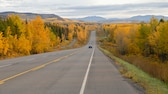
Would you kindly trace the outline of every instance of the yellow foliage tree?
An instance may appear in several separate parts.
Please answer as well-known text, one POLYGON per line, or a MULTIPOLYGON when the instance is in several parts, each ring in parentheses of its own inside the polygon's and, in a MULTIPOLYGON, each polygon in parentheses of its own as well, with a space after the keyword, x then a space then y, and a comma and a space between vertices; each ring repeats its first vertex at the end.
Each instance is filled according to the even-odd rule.
POLYGON ((47 30, 47 26, 45 29, 44 23, 40 16, 37 16, 35 20, 34 20, 29 24, 31 24, 30 29, 31 27, 31 31, 33 35, 32 39, 33 37, 32 46, 32 53, 40 53, 44 52, 48 50, 50 46, 50 40, 49 35, 50 37, 49 30, 48 28, 47 30))
POLYGON ((10 56, 11 53, 12 55, 13 49, 13 43, 14 45, 13 40, 14 42, 13 38, 15 38, 11 35, 12 33, 10 26, 9 25, 4 33, 5 38, 4 41, 5 39, 4 44, 4 55, 6 55, 10 56))
POLYGON ((69 40, 72 41, 74 35, 74 31, 75 25, 73 24, 69 24, 68 27, 69 30, 68 37, 69 40))
POLYGON ((5 38, 3 40, 3 55, 5 55, 6 57, 9 47, 8 40, 9 39, 5 38))
POLYGON ((3 36, 1 31, 0 34, 0 54, 3 55, 3 36))
POLYGON ((7 52, 9 47, 8 40, 4 37, 3 36, 2 32, 0 32, 0 55, 2 56, 7 55, 7 52))
POLYGON ((16 43, 16 48, 17 52, 25 55, 29 55, 31 50, 31 44, 29 40, 27 39, 26 38, 24 34, 22 34, 18 40, 17 38, 15 45, 16 43))
POLYGON ((167 56, 168 56, 168 37, 167 39, 168 31, 168 20, 167 22, 161 23, 160 24, 158 28, 158 30, 160 33, 160 35, 158 43, 158 54, 161 60, 164 61, 165 61, 167 56))
POLYGON ((10 22, 13 23, 12 28, 13 26, 12 31, 12 35, 17 35, 17 37, 20 37, 21 34, 25 32, 25 24, 18 15, 9 15, 8 18, 8 20, 12 21, 10 22))

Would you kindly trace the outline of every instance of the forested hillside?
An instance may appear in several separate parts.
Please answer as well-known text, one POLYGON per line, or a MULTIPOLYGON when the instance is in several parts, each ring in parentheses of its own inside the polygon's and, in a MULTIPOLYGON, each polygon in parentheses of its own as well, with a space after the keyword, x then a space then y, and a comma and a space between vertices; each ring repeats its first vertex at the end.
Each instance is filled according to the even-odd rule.
POLYGON ((56 47, 57 48, 59 48, 61 44, 67 41, 71 42, 73 39, 77 39, 78 41, 78 43, 82 44, 86 43, 89 34, 88 30, 89 32, 90 25, 89 25, 82 23, 57 23, 45 23, 40 16, 38 16, 34 19, 30 21, 24 20, 22 20, 19 16, 15 15, 9 15, 8 17, 4 19, 0 18, 0 57, 13 57, 23 55, 27 55, 41 53, 49 51, 56 47))
POLYGON ((167 21, 163 19, 159 20, 153 17, 152 19, 151 17, 150 23, 130 24, 104 24, 102 27, 102 32, 100 31, 97 33, 100 35, 104 35, 104 38, 100 39, 100 43, 103 48, 107 49, 113 53, 114 54, 135 65, 151 75, 160 79, 163 81, 168 83, 168 37, 167 39, 168 31, 168 21, 167 21))

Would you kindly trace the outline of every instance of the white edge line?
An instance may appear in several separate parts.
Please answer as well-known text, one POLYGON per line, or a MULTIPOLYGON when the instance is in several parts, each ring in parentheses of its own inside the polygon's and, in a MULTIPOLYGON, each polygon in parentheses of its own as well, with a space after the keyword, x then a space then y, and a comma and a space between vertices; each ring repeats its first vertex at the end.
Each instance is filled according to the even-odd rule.
POLYGON ((80 93, 78 94, 84 94, 84 92, 87 80, 90 68, 92 61, 95 49, 95 47, 92 52, 92 55, 91 55, 88 67, 84 78, 81 89, 80 88, 80 93))
POLYGON ((6 64, 8 65, 4 65, 0 66, 0 68, 7 67, 7 66, 11 66, 13 64, 6 64))

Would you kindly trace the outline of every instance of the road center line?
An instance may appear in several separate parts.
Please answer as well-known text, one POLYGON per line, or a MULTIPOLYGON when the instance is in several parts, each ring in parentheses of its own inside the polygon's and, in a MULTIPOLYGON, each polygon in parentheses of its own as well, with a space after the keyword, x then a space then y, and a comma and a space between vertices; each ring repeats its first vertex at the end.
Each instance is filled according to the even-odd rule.
MULTIPOLYGON (((2 80, 0 80, 0 85, 5 83, 7 81, 15 78, 28 73, 34 71, 38 70, 45 67, 46 66, 53 63, 57 62, 61 60, 69 57, 75 54, 76 53, 77 53, 77 51, 75 52, 70 54, 63 56, 51 61, 41 65, 35 67, 27 70, 14 75, 9 77, 2 80)), ((3 67, 5 67, 4 65, 3 67)), ((7 65, 6 64, 6 66, 7 66, 7 65)), ((9 66, 9 65, 8 64, 8 66, 9 66)))
POLYGON ((96 48, 94 48, 91 55, 88 67, 83 81, 82 86, 80 90, 80 93, 78 94, 84 94, 84 92, 86 85, 87 80, 90 69, 93 57, 95 49, 96 48))

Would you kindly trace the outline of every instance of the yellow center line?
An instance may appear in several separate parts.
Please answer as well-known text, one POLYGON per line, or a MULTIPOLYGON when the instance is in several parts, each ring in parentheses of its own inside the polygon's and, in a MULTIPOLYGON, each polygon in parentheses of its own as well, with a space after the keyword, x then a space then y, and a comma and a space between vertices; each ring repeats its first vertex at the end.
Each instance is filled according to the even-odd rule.
POLYGON ((0 85, 1 85, 10 80, 25 74, 30 72, 38 70, 45 67, 46 66, 53 63, 57 62, 61 60, 69 57, 75 54, 76 52, 77 54, 77 51, 68 55, 63 56, 54 60, 41 65, 35 67, 31 69, 25 71, 12 76, 4 79, 2 80, 0 80, 0 85))

